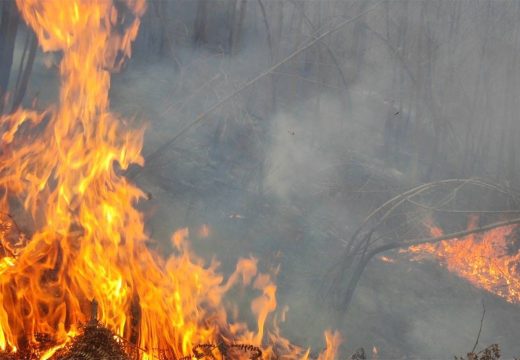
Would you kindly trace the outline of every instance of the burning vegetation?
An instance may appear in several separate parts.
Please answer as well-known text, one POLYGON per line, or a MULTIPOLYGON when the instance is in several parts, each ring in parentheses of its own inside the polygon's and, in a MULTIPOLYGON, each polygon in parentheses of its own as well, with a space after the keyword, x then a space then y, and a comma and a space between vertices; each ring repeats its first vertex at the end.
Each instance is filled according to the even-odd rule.
MULTIPOLYGON (((60 52, 59 72, 60 78, 59 99, 44 110, 14 107, 11 113, 0 116, 0 313, 0 359, 14 360, 37 359, 67 360, 72 359, 168 360, 207 359, 306 359, 333 360, 339 357, 340 333, 325 330, 325 348, 321 353, 311 355, 310 350, 293 344, 281 335, 277 322, 277 286, 271 273, 259 271, 258 260, 252 257, 240 259, 230 276, 223 275, 216 260, 208 263, 191 250, 188 228, 175 231, 171 236, 172 254, 166 257, 152 249, 143 216, 135 206, 150 197, 130 180, 129 171, 145 164, 142 154, 144 129, 133 127, 131 122, 110 110, 110 72, 119 70, 129 56, 147 6, 145 0, 15 0, 23 19, 33 31, 44 52, 60 52), (229 298, 236 287, 245 287, 252 298, 250 309, 255 322, 246 323, 243 309, 229 298)), ((433 238, 418 242, 396 240, 402 233, 389 240, 380 234, 398 207, 407 205, 434 211, 441 209, 418 203, 420 196, 438 185, 456 186, 457 191, 468 184, 491 188, 488 184, 474 180, 453 179, 421 185, 390 200, 371 213, 349 241, 341 239, 345 246, 344 261, 335 267, 334 288, 339 294, 342 314, 346 313, 363 270, 374 256, 389 264, 397 260, 379 253, 399 248, 416 259, 433 257, 449 270, 473 284, 513 303, 520 303, 520 255, 517 237, 518 225, 508 224, 450 239, 435 224, 428 227, 433 238)), ((256 79, 262 78, 321 39, 362 16, 345 20, 312 40, 256 79)), ((468 353, 467 359, 498 359, 501 355, 497 344, 481 351, 468 353)), ((212 230, 204 224, 195 235, 201 239, 209 237, 212 230)), ((361 348, 351 358, 366 359, 365 351, 361 348)), ((248 217, 233 212, 228 219, 243 220, 248 217)), ((374 346, 371 357, 379 358, 379 350, 374 346)), ((299 134, 291 129, 287 133, 294 138, 299 134)), ((474 218, 470 223, 470 230, 477 227, 474 218)))
MULTIPOLYGON (((144 0, 106 1, 18 0, 17 5, 24 19, 35 32, 43 51, 61 51, 59 101, 43 111, 21 108, 1 118, 0 179, 1 199, 0 240, 0 349, 5 359, 39 358, 44 359, 124 359, 133 357, 143 359, 215 358, 217 350, 224 356, 235 352, 237 358, 309 358, 310 351, 292 345, 278 334, 275 326, 270 332, 266 325, 276 308, 276 286, 270 275, 258 272, 256 259, 250 258, 239 260, 234 273, 227 280, 217 271, 218 263, 206 264, 190 250, 187 230, 177 231, 171 238, 176 253, 166 259, 149 249, 142 216, 134 207, 146 194, 125 178, 124 173, 132 164, 142 165, 143 129, 130 129, 125 119, 109 111, 110 71, 118 69, 131 52, 131 44, 138 32, 141 17, 147 8, 144 0), (226 306, 225 295, 237 285, 249 286, 259 295, 252 301, 251 309, 257 320, 256 329, 251 330, 226 306), (14 220, 6 214, 19 214, 29 220, 25 235, 18 229, 14 220)), ((333 359, 339 343, 338 334, 326 333, 327 347, 320 359, 333 359)))
MULTIPOLYGON (((436 259, 451 272, 468 281, 476 287, 486 290, 512 303, 520 303, 520 253, 514 245, 518 234, 516 224, 493 229, 486 232, 471 234, 464 237, 441 241, 437 243, 414 245, 403 251, 413 254, 415 260, 427 257, 436 259)), ((433 237, 443 236, 443 231, 439 226, 429 225, 429 231, 433 237)), ((477 217, 471 217, 469 229, 477 228, 477 217)))

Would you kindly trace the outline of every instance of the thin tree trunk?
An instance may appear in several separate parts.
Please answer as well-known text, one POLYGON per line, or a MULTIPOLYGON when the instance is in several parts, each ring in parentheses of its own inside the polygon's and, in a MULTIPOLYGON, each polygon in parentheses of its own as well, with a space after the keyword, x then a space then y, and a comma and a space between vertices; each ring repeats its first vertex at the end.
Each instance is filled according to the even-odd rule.
MULTIPOLYGON (((517 94, 518 87, 518 83, 516 67, 518 62, 519 38, 519 32, 518 23, 515 22, 513 41, 512 56, 509 57, 510 61, 509 65, 511 70, 508 74, 509 86, 508 93, 504 94, 509 98, 510 103, 507 109, 509 109, 509 122, 505 127, 509 128, 509 133, 507 157, 506 175, 509 182, 514 183, 518 177, 517 170, 517 161, 516 152, 518 148, 518 131, 517 124, 518 120, 517 116, 518 106, 513 105, 517 103, 514 95, 517 94)), ((516 13, 520 15, 520 4, 517 3, 516 13)))
POLYGON ((4 98, 8 87, 13 58, 15 43, 19 20, 19 16, 17 10, 15 2, 11 0, 3 0, 1 6, 0 33, 0 114, 3 110, 4 98))
POLYGON ((198 0, 197 4, 196 15, 194 25, 194 42, 197 44, 207 43, 207 24, 208 10, 209 0, 198 0))
POLYGON ((243 24, 245 15, 247 0, 233 0, 232 19, 232 26, 230 32, 229 46, 229 50, 231 55, 235 55, 238 51, 240 46, 243 24))
POLYGON ((38 44, 37 38, 35 34, 31 31, 28 35, 28 51, 27 59, 24 64, 25 53, 27 49, 24 49, 24 55, 20 64, 19 73, 19 78, 17 82, 16 87, 14 94, 12 106, 13 112, 22 102, 26 92, 33 66, 37 50, 38 44))

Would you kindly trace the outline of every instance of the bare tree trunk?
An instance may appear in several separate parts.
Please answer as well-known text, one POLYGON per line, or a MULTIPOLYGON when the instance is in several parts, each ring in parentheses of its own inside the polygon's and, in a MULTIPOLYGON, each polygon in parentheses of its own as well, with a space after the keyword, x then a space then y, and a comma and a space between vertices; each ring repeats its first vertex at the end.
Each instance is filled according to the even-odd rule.
POLYGON ((0 33, 0 114, 3 110, 4 98, 8 85, 13 59, 13 55, 15 46, 15 42, 19 21, 19 17, 15 2, 11 0, 3 0, 1 6, 0 33))
POLYGON ((241 37, 246 8, 247 0, 233 0, 232 17, 230 34, 229 43, 229 50, 231 55, 235 55, 238 51, 240 46, 241 37))
POLYGON ((433 143, 429 154, 428 167, 425 176, 424 181, 431 181, 435 168, 435 166, 439 158, 439 153, 442 139, 445 133, 446 124, 444 123, 444 119, 436 105, 433 95, 433 40, 428 36, 426 40, 427 41, 426 48, 427 55, 426 76, 426 82, 425 84, 426 88, 424 101, 427 103, 434 131, 433 143))
MULTIPOLYGON (((281 56, 280 52, 281 48, 281 40, 283 31, 284 13, 284 1, 277 1, 274 5, 275 24, 273 28, 274 35, 273 38, 274 39, 273 44, 274 58, 277 59, 281 56)), ((297 45, 298 47, 298 42, 297 45)))
MULTIPOLYGON (((273 65, 276 57, 274 52, 272 36, 272 27, 269 22, 266 9, 264 5, 262 0, 257 0, 261 11, 264 24, 266 30, 266 34, 267 44, 269 48, 269 64, 273 65)), ((270 99, 270 104, 268 110, 268 114, 266 117, 272 114, 276 113, 276 101, 277 97, 276 90, 276 77, 273 73, 270 77, 269 83, 271 96, 270 99)))
POLYGON ((466 131, 464 146, 464 159, 463 163, 465 167, 463 175, 466 177, 473 176, 475 159, 475 141, 473 135, 476 131, 477 122, 481 117, 481 113, 477 108, 479 104, 483 102, 482 96, 487 96, 482 94, 484 86, 487 80, 485 77, 486 71, 486 59, 488 52, 488 44, 490 41, 490 25, 492 17, 491 14, 491 0, 488 0, 486 10, 481 23, 483 23, 484 31, 480 45, 479 58, 479 68, 478 75, 474 88, 472 103, 470 110, 470 116, 468 116, 468 125, 466 131))
MULTIPOLYGON (((425 114, 424 103, 420 100, 424 99, 425 85, 424 72, 422 68, 425 40, 425 29, 421 26, 417 34, 417 55, 415 61, 415 67, 416 81, 415 88, 413 93, 415 110, 414 124, 412 124, 412 139, 414 155, 412 166, 412 174, 411 174, 413 181, 419 182, 420 180, 421 161, 420 150, 422 148, 421 129, 420 124, 424 121, 425 114)), ((420 6, 420 18, 419 23, 424 25, 425 21, 427 2, 422 2, 420 6)))
MULTIPOLYGON (((365 63, 366 46, 366 22, 363 16, 360 20, 355 23, 353 30, 353 34, 352 49, 354 58, 355 70, 356 74, 361 74, 363 67, 365 63)), ((360 14, 365 11, 369 4, 368 0, 360 3, 359 9, 357 10, 360 14)))
MULTIPOLYGON (((507 173, 505 173, 509 182, 514 183, 518 179, 517 170, 517 161, 516 152, 518 148, 518 127, 517 122, 518 106, 514 106, 517 102, 515 98, 518 93, 518 75, 516 69, 518 61, 519 39, 519 30, 518 25, 515 21, 515 26, 514 30, 512 54, 510 57, 508 76, 509 87, 508 92, 506 95, 509 99, 510 103, 507 109, 509 109, 509 123, 504 126, 508 128, 509 132, 507 157, 507 173)), ((516 13, 520 15, 520 4, 517 3, 516 13)))
POLYGON ((28 37, 26 45, 19 68, 18 77, 14 93, 12 108, 13 112, 21 104, 25 95, 29 81, 30 75, 32 71, 38 45, 37 37, 33 32, 29 30, 28 37), (27 53, 27 60, 24 62, 25 57, 27 53))
POLYGON ((168 16, 167 15, 167 8, 168 2, 164 1, 153 1, 150 5, 154 5, 154 9, 157 15, 159 21, 158 32, 159 30, 158 38, 158 55, 163 56, 167 55, 171 51, 171 47, 173 42, 167 25, 168 16))
POLYGON ((208 10, 209 0, 198 0, 197 4, 196 15, 194 25, 194 43, 199 44, 207 42, 207 24, 208 10))

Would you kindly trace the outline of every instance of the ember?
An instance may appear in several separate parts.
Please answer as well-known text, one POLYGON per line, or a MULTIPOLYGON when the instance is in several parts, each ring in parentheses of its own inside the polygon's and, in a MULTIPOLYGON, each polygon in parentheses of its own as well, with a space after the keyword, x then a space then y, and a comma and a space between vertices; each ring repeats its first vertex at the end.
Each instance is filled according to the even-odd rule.
MULTIPOLYGON (((25 21, 33 28, 44 51, 63 51, 60 67, 61 84, 58 103, 42 111, 21 109, 0 118, 1 137, 0 168, 1 214, 14 213, 13 204, 21 204, 34 225, 28 241, 7 217, 0 219, 0 349, 6 358, 79 359, 124 359, 132 356, 122 343, 130 344, 137 349, 141 359, 161 358, 177 359, 187 355, 207 354, 217 348, 222 352, 245 352, 251 358, 272 357, 275 345, 279 354, 293 358, 308 358, 308 351, 291 345, 278 335, 270 333, 266 344, 268 316, 276 309, 276 286, 269 275, 258 273, 256 259, 240 259, 234 273, 226 280, 217 271, 217 262, 207 265, 190 250, 186 229, 171 236, 177 254, 166 259, 149 250, 142 215, 132 206, 146 195, 121 174, 132 164, 142 165, 143 129, 129 129, 121 117, 109 111, 110 70, 117 70, 131 53, 130 46, 137 34, 141 17, 147 8, 144 0, 117 2, 102 0, 67 1, 59 0, 16 0, 25 21), (259 294, 250 306, 257 320, 255 332, 229 316, 222 299, 230 289, 238 284, 249 285, 259 294), (90 321, 91 298, 100 302, 96 322, 90 321)), ((327 336, 327 348, 321 359, 333 359, 339 342, 338 335, 327 336)))

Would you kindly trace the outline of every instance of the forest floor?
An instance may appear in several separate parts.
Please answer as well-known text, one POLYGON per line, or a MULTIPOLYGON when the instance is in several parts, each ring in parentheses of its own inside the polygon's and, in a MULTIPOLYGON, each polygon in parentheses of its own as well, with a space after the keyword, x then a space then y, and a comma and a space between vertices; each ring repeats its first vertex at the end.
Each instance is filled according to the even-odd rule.
MULTIPOLYGON (((316 294, 329 266, 336 261, 344 246, 337 236, 330 236, 330 231, 341 224, 346 235, 360 220, 363 212, 383 200, 385 195, 372 194, 362 201, 339 190, 332 196, 309 192, 295 196, 273 191, 260 194, 250 188, 238 186, 239 182, 226 183, 229 178, 238 177, 242 170, 216 162, 208 154, 208 129, 193 130, 182 144, 172 146, 160 169, 150 169, 136 179, 154 198, 142 205, 150 232, 165 252, 169 251, 169 238, 172 231, 185 226, 195 229, 207 223, 212 231, 207 239, 193 239, 194 251, 209 259, 215 257, 220 260, 224 272, 231 271, 239 257, 252 255, 258 257, 262 267, 279 264, 281 268, 278 280, 279 308, 289 305, 287 320, 282 326, 285 335, 296 343, 317 349, 323 346, 322 331, 329 327, 329 320, 334 314, 320 303, 316 294)), ((395 255, 396 263, 388 263, 374 259, 363 276, 351 307, 340 329, 345 340, 344 347, 351 352, 362 345, 368 351, 377 346, 380 359, 442 359, 467 353, 473 346, 478 332, 484 298, 487 311, 479 343, 484 347, 492 343, 500 343, 505 359, 520 354, 520 308, 481 291, 435 264, 411 262, 402 255, 395 255)), ((135 115, 137 123, 143 118, 150 122, 145 141, 145 154, 173 135, 199 110, 207 107, 207 90, 195 91, 204 82, 192 80, 187 88, 179 88, 179 79, 169 64, 132 66, 115 79, 111 92, 112 106, 115 111, 135 115)), ((38 91, 55 87, 56 79, 40 64, 36 64, 31 89, 44 103, 56 95, 51 91, 38 91)), ((184 74, 184 78, 201 79, 205 76, 196 65, 184 74)), ((370 128, 370 123, 352 125, 352 129, 370 128)), ((374 167, 380 168, 380 162, 374 158, 374 167)), ((362 151, 370 160, 371 152, 362 151)), ((375 132, 373 142, 379 141, 375 132)), ((353 134, 357 138, 366 134, 353 134)))

